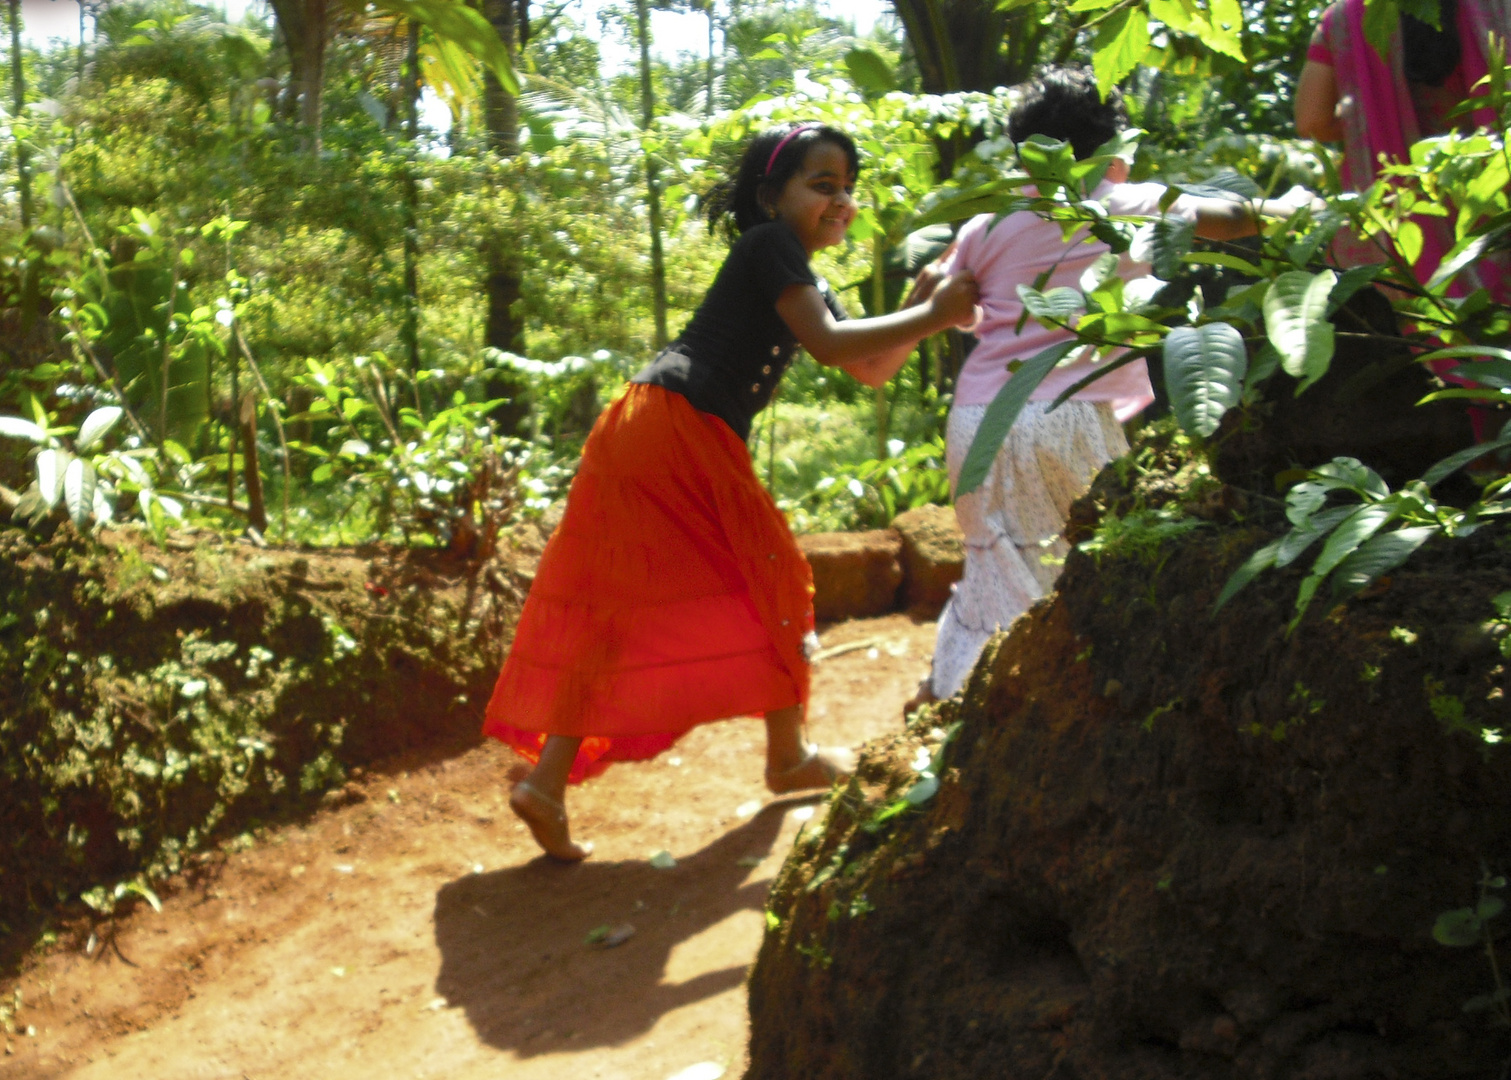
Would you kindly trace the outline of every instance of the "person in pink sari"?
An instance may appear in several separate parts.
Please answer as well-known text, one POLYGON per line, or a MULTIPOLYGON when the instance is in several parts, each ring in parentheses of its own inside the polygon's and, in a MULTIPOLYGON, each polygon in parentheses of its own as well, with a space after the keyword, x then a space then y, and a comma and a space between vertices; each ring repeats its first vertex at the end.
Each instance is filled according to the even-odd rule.
MULTIPOLYGON (((1303 137, 1342 142, 1340 177, 1346 190, 1364 191, 1376 180, 1382 159, 1407 162, 1411 145, 1422 138, 1481 127, 1495 128, 1497 119, 1490 108, 1482 108, 1454 119, 1448 114, 1462 101, 1487 91, 1475 85, 1486 75, 1493 34, 1502 50, 1511 34, 1511 0, 1440 0, 1440 29, 1403 14, 1383 58, 1369 43, 1364 33, 1365 0, 1337 0, 1326 9, 1310 44, 1294 101, 1296 130, 1303 137)), ((1418 281, 1427 282, 1454 243, 1451 218, 1417 216, 1423 231, 1423 249, 1413 268, 1418 281)), ((1486 261, 1467 269, 1454 292, 1463 294, 1482 284, 1501 302, 1511 300, 1511 277, 1502 266, 1486 261)), ((1352 238, 1335 246, 1335 254, 1346 264, 1383 261, 1381 250, 1352 238)))

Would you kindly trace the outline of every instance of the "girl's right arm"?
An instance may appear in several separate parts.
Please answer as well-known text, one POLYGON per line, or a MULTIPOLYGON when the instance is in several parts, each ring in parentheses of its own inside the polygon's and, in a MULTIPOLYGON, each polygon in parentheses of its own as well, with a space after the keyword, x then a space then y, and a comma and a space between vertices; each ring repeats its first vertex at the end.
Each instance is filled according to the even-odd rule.
POLYGON ((800 343, 820 364, 840 367, 868 386, 881 386, 901 368, 915 343, 923 338, 953 326, 970 324, 979 295, 974 277, 967 273, 944 278, 924 302, 886 315, 846 321, 835 320, 816 286, 795 284, 784 290, 775 304, 778 313, 800 343))

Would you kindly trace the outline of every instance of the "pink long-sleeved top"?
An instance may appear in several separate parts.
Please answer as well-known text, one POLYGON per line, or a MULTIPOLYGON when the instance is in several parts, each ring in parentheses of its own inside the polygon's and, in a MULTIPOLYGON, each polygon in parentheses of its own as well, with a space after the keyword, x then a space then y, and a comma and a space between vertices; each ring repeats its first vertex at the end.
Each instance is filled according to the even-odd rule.
MULTIPOLYGON (((961 229, 955 254, 941 266, 947 273, 970 269, 979 283, 982 317, 972 332, 979 339, 957 379, 955 402, 964 405, 987 405, 1011 376, 1006 365, 1010 360, 1027 360, 1046 348, 1074 337, 1068 330, 1044 327, 1030 316, 1019 334, 1015 329, 1024 309, 1016 286, 1031 285, 1044 270, 1053 268, 1044 290, 1077 284, 1084 271, 1110 249, 1100 241, 1083 242, 1084 229, 1066 243, 1059 225, 1026 210, 1005 217, 993 228, 993 215, 978 215, 961 229)), ((1154 400, 1145 362, 1141 359, 1120 368, 1073 396, 1076 401, 1112 401, 1119 420, 1127 420, 1154 400)), ((1159 183, 1104 183, 1091 193, 1113 216, 1159 216, 1159 201, 1168 189, 1159 183)), ((1031 401, 1051 400, 1096 369, 1095 353, 1089 348, 1059 364, 1030 396, 1031 401)), ((1180 195, 1166 212, 1167 216, 1195 220, 1194 201, 1180 195)), ((1124 254, 1118 271, 1126 280, 1148 274, 1149 267, 1124 254)))

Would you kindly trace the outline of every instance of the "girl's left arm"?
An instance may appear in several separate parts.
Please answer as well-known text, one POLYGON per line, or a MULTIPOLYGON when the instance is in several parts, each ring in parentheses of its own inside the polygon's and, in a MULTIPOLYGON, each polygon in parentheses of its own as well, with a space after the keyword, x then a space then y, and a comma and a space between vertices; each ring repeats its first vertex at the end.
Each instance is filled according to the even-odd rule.
POLYGON ((834 318, 818 289, 810 285, 791 285, 779 296, 776 307, 779 314, 806 350, 820 363, 841 368, 866 385, 880 387, 901 369, 919 339, 952 326, 971 322, 978 293, 974 277, 964 273, 939 280, 931 277, 911 295, 905 308, 887 315, 841 322, 834 318))

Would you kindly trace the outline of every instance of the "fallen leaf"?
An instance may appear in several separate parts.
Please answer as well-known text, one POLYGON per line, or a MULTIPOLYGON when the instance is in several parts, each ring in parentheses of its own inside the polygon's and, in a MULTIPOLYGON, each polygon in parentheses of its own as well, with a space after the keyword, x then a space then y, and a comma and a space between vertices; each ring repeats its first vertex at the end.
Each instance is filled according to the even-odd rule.
POLYGON ((750 800, 737 807, 735 813, 738 818, 743 818, 752 816, 760 811, 762 804, 760 800, 750 800))
POLYGON ((765 858, 761 856, 746 856, 738 860, 737 865, 748 868, 752 868, 760 866, 765 858))
POLYGON ((792 810, 792 817, 798 821, 809 821, 814 815, 814 808, 811 806, 802 806, 792 810))
POLYGON ((677 864, 676 859, 671 855, 669 851, 662 850, 654 853, 649 857, 649 862, 651 866, 657 869, 669 869, 674 868, 677 864))

